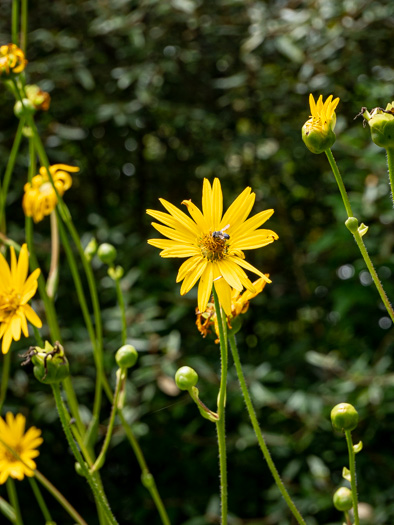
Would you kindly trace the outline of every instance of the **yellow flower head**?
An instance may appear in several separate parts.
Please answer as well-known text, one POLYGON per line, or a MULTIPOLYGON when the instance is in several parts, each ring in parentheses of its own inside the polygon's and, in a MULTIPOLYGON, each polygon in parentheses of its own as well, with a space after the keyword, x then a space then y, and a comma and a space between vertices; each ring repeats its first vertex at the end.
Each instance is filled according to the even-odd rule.
POLYGON ((11 268, 0 252, 0 339, 3 338, 2 345, 2 350, 3 354, 7 353, 10 347, 12 340, 19 341, 22 331, 24 336, 28 337, 28 333, 27 320, 39 329, 42 325, 41 321, 28 302, 35 294, 38 286, 37 280, 40 273, 39 269, 34 270, 32 274, 28 277, 28 254, 27 245, 23 244, 20 253, 18 262, 13 247, 11 247, 11 268))
POLYGON ((198 308, 200 312, 205 312, 214 285, 221 305, 227 316, 231 315, 232 288, 240 292, 245 288, 254 294, 257 290, 245 273, 244 268, 258 275, 267 282, 271 282, 264 274, 245 260, 244 250, 256 249, 268 245, 279 237, 273 230, 257 229, 271 217, 273 210, 263 211, 246 220, 255 201, 255 195, 248 186, 236 199, 223 215, 223 197, 219 179, 215 178, 212 187, 208 180, 204 178, 202 201, 202 211, 189 200, 182 201, 187 208, 191 218, 166 200, 159 199, 168 213, 147 209, 147 213, 164 224, 152 223, 155 228, 168 239, 150 239, 148 243, 161 249, 160 256, 166 257, 188 258, 180 267, 176 281, 183 281, 180 293, 184 296, 199 280, 198 295, 198 308))
POLYGON ((0 75, 5 72, 7 75, 11 72, 15 73, 19 73, 24 70, 27 63, 23 51, 14 44, 9 44, 0 46, 0 75))
POLYGON ((336 139, 334 132, 336 121, 336 117, 335 110, 339 102, 339 98, 332 100, 334 96, 330 95, 323 104, 323 97, 321 94, 316 103, 312 94, 310 94, 309 99, 311 115, 302 128, 302 137, 304 142, 310 151, 317 154, 327 150, 333 145, 336 139))
MULTIPOLYGON (((231 324, 233 320, 241 314, 246 313, 249 307, 249 301, 262 292, 267 282, 265 278, 268 278, 270 274, 266 274, 264 278, 260 278, 252 283, 256 291, 253 293, 247 289, 242 292, 234 289, 232 291, 231 304, 231 315, 227 317, 227 322, 230 329, 232 328, 231 324)), ((208 303, 206 310, 202 314, 196 307, 196 316, 197 314, 196 324, 198 329, 204 338, 211 331, 210 329, 213 325, 217 336, 219 338, 219 327, 214 302, 212 301, 208 303)), ((219 339, 214 342, 219 343, 219 339)))
MULTIPOLYGON (((49 177, 45 167, 41 167, 38 174, 32 178, 31 183, 26 183, 24 187, 24 195, 22 204, 25 215, 29 217, 33 217, 34 222, 39 222, 53 211, 57 203, 57 196, 49 177)), ((78 172, 80 168, 61 164, 56 164, 49 167, 53 181, 59 195, 61 196, 72 186, 72 178, 68 172, 78 172)))
POLYGON ((4 484, 9 477, 16 479, 21 480, 26 476, 32 477, 36 468, 36 463, 32 460, 39 455, 37 448, 42 444, 41 431, 35 427, 29 428, 25 434, 26 419, 21 413, 14 416, 10 411, 6 415, 6 420, 0 417, 0 484, 4 484))

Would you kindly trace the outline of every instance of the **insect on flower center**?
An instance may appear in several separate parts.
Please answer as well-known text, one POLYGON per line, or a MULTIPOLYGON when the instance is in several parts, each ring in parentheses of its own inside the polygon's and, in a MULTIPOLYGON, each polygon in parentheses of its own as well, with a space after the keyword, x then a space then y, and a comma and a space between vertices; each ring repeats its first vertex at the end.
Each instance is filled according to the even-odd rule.
POLYGON ((213 236, 212 232, 203 235, 198 241, 198 245, 201 251, 202 256, 212 262, 225 258, 228 253, 229 247, 228 240, 220 236, 213 236))

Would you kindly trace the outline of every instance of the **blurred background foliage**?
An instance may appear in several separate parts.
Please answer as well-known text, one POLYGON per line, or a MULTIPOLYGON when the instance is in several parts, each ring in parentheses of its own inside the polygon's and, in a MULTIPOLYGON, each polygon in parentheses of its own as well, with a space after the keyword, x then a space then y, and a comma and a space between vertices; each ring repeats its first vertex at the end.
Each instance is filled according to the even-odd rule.
MULTIPOLYGON (((145 241, 155 235, 145 208, 161 209, 158 198, 163 197, 177 205, 187 197, 199 205, 203 178, 220 177, 227 206, 249 184, 257 194, 253 213, 272 207, 276 211, 267 226, 279 233, 280 241, 249 255, 249 261, 270 274, 273 281, 251 305, 238 338, 241 357, 263 429, 280 472, 309 525, 341 523, 341 517, 330 502, 347 461, 346 443, 331 427, 328 413, 337 402, 352 402, 358 409, 361 421, 353 437, 364 442, 364 451, 357 456, 359 492, 368 524, 394 523, 392 432, 394 405, 394 375, 392 371, 393 328, 345 224, 345 210, 325 156, 312 155, 301 141, 300 127, 309 116, 308 93, 340 96, 334 151, 357 217, 370 227, 365 240, 389 297, 394 297, 393 275, 394 214, 390 200, 384 152, 372 144, 361 118, 353 120, 362 107, 385 106, 393 97, 393 59, 394 4, 390 1, 210 0, 57 0, 30 3, 27 78, 52 94, 51 110, 37 118, 51 163, 75 163, 82 168, 65 198, 85 245, 92 236, 115 245, 125 272, 122 284, 127 303, 128 339, 140 352, 140 361, 129 380, 127 411, 174 524, 199 525, 218 523, 219 505, 216 437, 213 425, 201 418, 186 394, 178 392, 172 379, 177 368, 186 364, 197 368, 202 399, 214 407, 218 386, 219 353, 213 337, 203 340, 194 325, 195 290, 181 298, 175 280, 178 261, 162 259, 145 241)), ((227 412, 230 511, 235 525, 294 524, 264 463, 245 411, 233 367, 230 368, 227 412)), ((74 475, 74 463, 65 444, 49 389, 35 383, 30 370, 21 369, 15 343, 11 389, 6 408, 23 411, 45 434, 37 467, 60 488, 90 524, 95 523, 94 508, 86 483, 74 475)), ((121 524, 160 523, 155 510, 141 482, 138 466, 120 426, 116 431, 102 474, 113 509, 121 524)), ((90 346, 66 262, 62 260, 57 309, 84 418, 90 419, 95 371, 90 346)), ((105 324, 107 372, 113 382, 115 370, 113 354, 120 345, 120 321, 113 284, 100 261, 94 260, 105 324)), ((24 223, 21 202, 28 160, 26 143, 18 158, 8 202, 8 235, 22 243, 24 223)), ((3 172, 17 125, 9 92, 1 90, 0 164, 3 172)), ((49 220, 36 226, 35 237, 40 260, 45 269, 49 258, 49 220)), ((0 27, 0 42, 10 42, 11 1, 3 0, 0 27)), ((25 481, 23 509, 28 509, 31 524, 42 522, 25 481)), ((70 523, 55 503, 53 515, 60 524, 70 523)), ((110 407, 105 404, 102 412, 103 434, 110 407)))

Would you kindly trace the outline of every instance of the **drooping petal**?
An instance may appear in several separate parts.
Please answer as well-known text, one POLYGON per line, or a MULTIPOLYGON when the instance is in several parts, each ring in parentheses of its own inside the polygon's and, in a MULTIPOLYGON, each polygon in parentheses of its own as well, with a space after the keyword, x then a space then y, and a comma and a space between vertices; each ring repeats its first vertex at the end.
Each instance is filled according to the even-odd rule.
POLYGON ((27 304, 23 306, 24 315, 25 314, 29 322, 35 326, 35 327, 40 328, 42 327, 42 323, 40 319, 33 309, 32 309, 30 305, 27 304))
POLYGON ((188 273, 191 272, 198 263, 198 262, 202 260, 202 259, 201 255, 197 255, 192 257, 183 262, 178 271, 177 278, 176 276, 176 281, 177 283, 183 280, 188 273))

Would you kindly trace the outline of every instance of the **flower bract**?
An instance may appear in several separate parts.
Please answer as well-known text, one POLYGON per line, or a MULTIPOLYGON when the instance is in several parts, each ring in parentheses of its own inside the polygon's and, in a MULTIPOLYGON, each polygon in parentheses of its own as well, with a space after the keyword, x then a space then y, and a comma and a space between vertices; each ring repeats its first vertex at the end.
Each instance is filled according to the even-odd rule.
MULTIPOLYGON (((56 193, 45 167, 41 167, 38 174, 32 178, 32 181, 25 184, 24 189, 24 195, 22 205, 26 216, 33 217, 34 222, 39 222, 53 211, 58 201, 56 193)), ((62 164, 51 165, 49 170, 58 194, 61 196, 72 186, 72 180, 70 173, 79 171, 79 167, 70 166, 62 164)))
POLYGON ((10 347, 12 340, 19 341, 22 332, 25 337, 28 337, 28 333, 27 320, 39 329, 42 325, 41 321, 28 302, 35 294, 38 286, 37 280, 40 273, 39 269, 34 270, 28 278, 28 254, 27 245, 23 244, 19 257, 17 261, 14 248, 11 246, 11 267, 0 252, 0 338, 3 338, 2 343, 2 350, 3 354, 7 353, 10 347))
POLYGON ((335 110, 339 102, 338 97, 333 100, 333 96, 331 94, 323 104, 323 97, 321 94, 316 103, 312 94, 309 95, 309 100, 311 116, 307 121, 302 128, 302 137, 305 144, 312 153, 321 153, 331 147, 334 143, 336 139, 334 132, 336 121, 336 117, 335 110))
POLYGON ((6 415, 5 420, 0 417, 0 484, 4 484, 9 477, 16 479, 21 480, 26 476, 32 477, 36 468, 36 464, 33 459, 39 455, 37 448, 42 444, 43 440, 41 436, 41 431, 35 427, 31 427, 25 432, 26 419, 21 413, 14 416, 10 411, 6 415))
POLYGON ((27 61, 23 52, 19 47, 14 44, 10 43, 11 44, 0 46, 0 74, 4 73, 8 75, 11 72, 15 73, 19 73, 24 70, 27 63, 27 61))
POLYGON ((252 294, 256 293, 256 289, 243 270, 253 272, 267 282, 272 282, 262 272, 246 261, 244 251, 258 248, 268 245, 279 237, 273 230, 259 229, 273 214, 273 209, 263 211, 247 219, 255 200, 255 195, 248 186, 236 199, 223 215, 223 197, 219 179, 215 178, 212 187, 208 179, 203 180, 202 211, 189 200, 182 201, 189 213, 190 217, 166 200, 159 199, 168 213, 147 209, 148 214, 164 224, 152 223, 155 228, 169 239, 150 239, 148 243, 161 249, 160 256, 165 257, 187 258, 179 268, 176 282, 182 282, 180 293, 185 295, 199 280, 198 293, 198 307, 200 312, 205 312, 214 285, 219 298, 220 303, 227 316, 231 315, 232 301, 232 288, 240 292, 245 288, 252 294))

